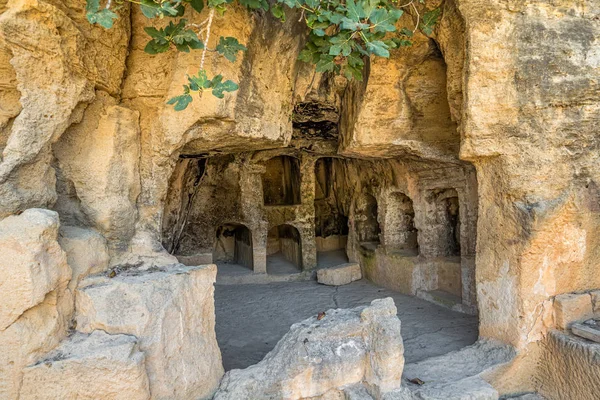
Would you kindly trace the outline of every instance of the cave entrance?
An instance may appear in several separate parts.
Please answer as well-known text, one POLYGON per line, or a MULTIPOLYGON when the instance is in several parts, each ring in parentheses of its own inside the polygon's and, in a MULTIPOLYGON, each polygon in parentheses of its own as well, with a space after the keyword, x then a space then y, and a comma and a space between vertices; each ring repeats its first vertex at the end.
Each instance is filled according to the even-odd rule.
POLYGON ((348 198, 345 182, 346 170, 341 159, 326 157, 318 159, 315 165, 315 197, 314 201, 315 217, 315 233, 317 256, 317 264, 319 268, 328 267, 348 262, 346 250, 349 229, 348 228, 347 204, 344 200, 348 198))
POLYGON ((265 206, 274 206, 297 205, 301 203, 300 192, 300 167, 298 158, 283 155, 269 159, 265 165, 266 169, 263 178, 263 198, 265 206))
POLYGON ((385 244, 389 251, 402 253, 408 255, 419 255, 418 234, 418 230, 416 229, 414 221, 415 213, 412 200, 406 195, 400 192, 395 192, 389 196, 386 213, 385 230, 385 244))
POLYGON ((283 224, 270 229, 267 238, 267 274, 282 275, 299 273, 302 269, 302 250, 300 233, 297 228, 287 224, 283 224))
POLYGON ((216 231, 216 238, 213 253, 213 263, 236 264, 252 270, 253 266, 252 233, 246 225, 230 223, 219 226, 216 231))

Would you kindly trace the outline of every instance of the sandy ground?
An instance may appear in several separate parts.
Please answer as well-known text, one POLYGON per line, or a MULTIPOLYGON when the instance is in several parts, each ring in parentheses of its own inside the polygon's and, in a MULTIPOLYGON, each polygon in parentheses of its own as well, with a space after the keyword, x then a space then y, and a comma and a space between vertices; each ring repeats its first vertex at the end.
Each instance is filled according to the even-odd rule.
POLYGON ((331 308, 350 308, 368 304, 376 298, 392 297, 398 309, 398 316, 402 322, 402 335, 404 339, 406 363, 411 363, 459 349, 476 341, 477 337, 477 318, 448 310, 423 300, 381 288, 364 280, 340 287, 333 287, 321 285, 314 281, 284 282, 261 284, 238 284, 222 285, 217 283, 215 293, 217 339, 222 352, 224 369, 244 368, 260 361, 276 344, 287 331, 292 324, 331 308))

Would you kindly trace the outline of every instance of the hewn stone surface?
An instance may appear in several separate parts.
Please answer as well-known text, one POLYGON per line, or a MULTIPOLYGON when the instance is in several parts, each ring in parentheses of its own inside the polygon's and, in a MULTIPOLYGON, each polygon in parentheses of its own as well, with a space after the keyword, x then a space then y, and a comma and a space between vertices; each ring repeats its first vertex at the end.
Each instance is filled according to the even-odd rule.
POLYGON ((593 313, 591 297, 589 293, 583 293, 581 294, 565 294, 556 296, 554 300, 555 316, 555 324, 561 329, 567 329, 573 322, 577 322, 590 317, 594 314, 593 313))
POLYGON ((281 339, 275 348, 259 363, 243 370, 232 370, 225 375, 214 400, 253 398, 285 398, 289 399, 318 398, 335 389, 341 390, 344 386, 363 382, 370 394, 377 398, 382 398, 383 394, 399 388, 404 361, 402 338, 400 334, 400 322, 396 316, 396 309, 391 298, 372 301, 370 306, 347 310, 342 309, 328 310, 320 319, 316 316, 291 326, 290 332, 281 339))
POLYGON ((361 279, 362 277, 360 266, 358 263, 348 263, 329 268, 317 270, 317 281, 322 284, 336 286, 348 284, 354 281, 361 279))
POLYGON ((215 318, 214 313, 213 286, 216 276, 216 266, 188 267, 179 264, 163 269, 139 270, 135 268, 119 270, 114 278, 108 278, 106 274, 88 277, 82 281, 76 295, 77 317, 77 329, 83 332, 102 330, 110 334, 131 334, 139 339, 140 348, 145 354, 152 399, 208 399, 216 388, 223 373, 220 351, 217 344, 214 330, 215 318))
POLYGON ((138 350, 137 340, 134 336, 120 335, 110 335, 102 331, 94 331, 90 335, 77 333, 65 340, 60 346, 32 365, 25 368, 19 399, 39 399, 41 393, 45 399, 78 399, 135 400, 146 400, 150 398, 149 386, 144 363, 144 354, 138 350))
POLYGON ((592 399, 597 397, 597 387, 596 382, 600 382, 600 345, 581 338, 556 331, 552 331, 544 342, 545 351, 539 363, 539 369, 535 380, 539 393, 549 400, 570 399, 592 399))

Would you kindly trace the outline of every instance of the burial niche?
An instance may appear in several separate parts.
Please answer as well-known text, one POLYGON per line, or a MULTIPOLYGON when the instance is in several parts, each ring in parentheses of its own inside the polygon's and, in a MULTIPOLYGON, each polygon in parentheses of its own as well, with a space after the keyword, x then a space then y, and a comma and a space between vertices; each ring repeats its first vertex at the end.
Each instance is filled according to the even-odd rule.
POLYGON ((418 232, 415 227, 414 220, 415 214, 412 201, 406 194, 399 192, 395 192, 389 196, 386 213, 385 243, 387 248, 393 251, 398 251, 407 252, 416 255, 418 254, 418 232))
POLYGON ((381 232, 378 220, 378 207, 376 198, 369 194, 365 193, 357 200, 356 217, 357 234, 360 242, 363 247, 376 247, 380 242, 380 234, 381 232))
POLYGON ((345 253, 348 234, 348 218, 344 200, 346 192, 344 182, 345 167, 342 160, 331 158, 320 158, 315 165, 315 198, 314 202, 315 214, 315 234, 319 263, 322 264, 320 259, 324 259, 336 256, 341 264, 347 261, 345 253))
POLYGON ((298 229, 288 224, 283 224, 269 229, 267 240, 267 273, 272 274, 286 274, 297 273, 302 270, 302 259, 301 238, 298 229))
POLYGON ((290 156, 277 156, 266 161, 266 170, 263 176, 263 190, 264 206, 297 205, 301 203, 300 194, 300 171, 299 160, 290 156))
POLYGON ((224 263, 237 264, 253 270, 253 261, 252 238, 251 231, 245 225, 232 223, 222 225, 216 229, 216 239, 213 254, 213 262, 218 263, 224 263))
POLYGON ((437 195, 435 204, 436 212, 440 225, 440 231, 439 254, 447 256, 461 256, 460 231, 460 211, 458 195, 456 189, 447 189, 439 192, 437 195))

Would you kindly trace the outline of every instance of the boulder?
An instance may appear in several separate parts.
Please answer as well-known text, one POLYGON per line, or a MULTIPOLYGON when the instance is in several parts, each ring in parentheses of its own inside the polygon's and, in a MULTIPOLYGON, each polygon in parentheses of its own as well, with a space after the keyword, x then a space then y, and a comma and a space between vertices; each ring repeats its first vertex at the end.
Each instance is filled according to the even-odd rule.
POLYGON ((401 324, 396 315, 397 310, 391 298, 373 300, 370 306, 351 309, 330 309, 323 315, 315 316, 293 325, 290 330, 261 362, 242 370, 232 370, 226 373, 215 396, 214 400, 255 399, 273 399, 334 398, 348 387, 357 384, 364 385, 365 390, 352 389, 355 393, 366 392, 376 400, 400 388, 404 360, 402 339, 400 333, 401 324))
POLYGON ((334 267, 321 269, 317 271, 317 281, 322 284, 334 286, 345 285, 362 278, 361 269, 359 263, 346 263, 334 267))
POLYGON ((113 269, 110 274, 91 276, 82 281, 76 295, 77 315, 77 330, 88 332, 99 329, 111 334, 127 334, 134 335, 139 339, 140 349, 146 353, 146 365, 153 399, 209 399, 216 389, 223 374, 220 350, 216 340, 213 292, 216 275, 216 265, 188 267, 177 264, 166 268, 152 268, 148 270, 121 267, 113 269))
POLYGON ((102 331, 95 331, 90 334, 77 333, 66 340, 56 349, 33 365, 25 368, 19 399, 67 399, 144 400, 150 398, 149 387, 144 362, 144 354, 138 350, 137 338, 127 335, 110 335, 102 331))
POLYGON ((14 322, 25 311, 42 302, 47 294, 60 286, 65 287, 70 278, 70 270, 64 253, 57 242, 59 223, 58 214, 52 211, 39 209, 30 209, 17 216, 11 216, 0 221, 0 264, 4 272, 0 275, 0 290, 2 297, 0 304, 0 332, 4 330, 14 322))

